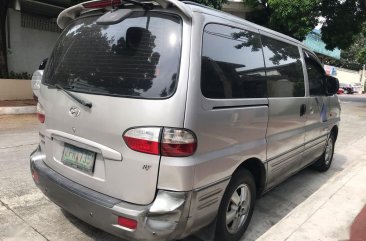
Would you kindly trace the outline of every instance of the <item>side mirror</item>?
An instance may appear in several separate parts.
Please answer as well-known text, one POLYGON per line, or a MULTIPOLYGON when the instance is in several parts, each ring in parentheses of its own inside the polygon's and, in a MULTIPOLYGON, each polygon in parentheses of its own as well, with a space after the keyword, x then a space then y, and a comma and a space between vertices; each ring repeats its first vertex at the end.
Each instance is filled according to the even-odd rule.
POLYGON ((339 88, 339 82, 337 78, 330 76, 325 76, 324 80, 325 94, 326 96, 330 96, 336 94, 339 88))

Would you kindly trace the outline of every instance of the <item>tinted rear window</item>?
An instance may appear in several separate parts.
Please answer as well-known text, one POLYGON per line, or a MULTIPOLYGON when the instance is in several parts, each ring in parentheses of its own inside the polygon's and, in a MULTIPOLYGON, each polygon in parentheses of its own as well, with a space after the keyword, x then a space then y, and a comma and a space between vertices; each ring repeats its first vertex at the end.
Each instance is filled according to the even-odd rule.
POLYGON ((260 36, 256 33, 245 30, 223 25, 213 24, 208 24, 205 28, 203 36, 203 42, 201 76, 201 89, 204 96, 208 98, 216 98, 220 99, 229 98, 261 98, 266 97, 266 78, 262 51, 261 47, 260 36))
POLYGON ((66 89, 79 92, 107 95, 143 98, 165 98, 171 96, 175 91, 177 85, 181 48, 181 35, 182 27, 181 20, 178 16, 160 13, 154 13, 134 12, 130 17, 117 24, 111 25, 100 25, 95 22, 100 16, 85 17, 75 21, 63 31, 48 62, 43 79, 44 84, 49 85, 59 84, 66 89))
POLYGON ((268 78, 268 97, 301 97, 305 96, 305 92, 303 71, 300 53, 298 47, 263 35, 261 38, 263 46, 263 50, 266 67, 266 74, 268 78))

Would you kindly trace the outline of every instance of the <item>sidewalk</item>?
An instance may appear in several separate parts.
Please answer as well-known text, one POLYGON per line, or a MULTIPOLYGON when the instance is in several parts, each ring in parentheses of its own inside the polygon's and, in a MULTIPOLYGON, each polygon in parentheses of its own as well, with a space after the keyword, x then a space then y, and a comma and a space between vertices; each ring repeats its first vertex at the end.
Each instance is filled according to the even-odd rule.
POLYGON ((366 241, 366 143, 366 136, 351 146, 337 148, 338 152, 346 151, 348 160, 352 162, 349 166, 323 186, 315 193, 304 202, 291 212, 259 238, 256 240, 263 241, 280 241, 289 240, 293 241, 306 240, 339 240, 366 241))
POLYGON ((28 114, 35 113, 36 111, 36 107, 37 101, 36 101, 32 99, 28 100, 4 100, 0 101, 0 115, 9 114, 28 114))

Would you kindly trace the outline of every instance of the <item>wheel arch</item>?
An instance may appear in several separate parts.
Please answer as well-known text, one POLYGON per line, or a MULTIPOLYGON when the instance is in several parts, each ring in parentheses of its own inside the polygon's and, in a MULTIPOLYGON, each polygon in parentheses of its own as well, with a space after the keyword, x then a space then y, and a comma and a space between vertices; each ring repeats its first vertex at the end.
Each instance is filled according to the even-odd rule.
POLYGON ((241 170, 244 169, 248 170, 253 176, 255 181, 256 186, 257 196, 261 196, 260 195, 263 191, 265 187, 266 181, 266 169, 264 164, 260 159, 256 158, 249 158, 241 163, 236 169, 233 174, 234 175, 241 170))
POLYGON ((335 137, 335 142, 337 140, 338 134, 338 129, 339 129, 337 125, 334 125, 331 130, 330 132, 331 136, 333 133, 335 137))

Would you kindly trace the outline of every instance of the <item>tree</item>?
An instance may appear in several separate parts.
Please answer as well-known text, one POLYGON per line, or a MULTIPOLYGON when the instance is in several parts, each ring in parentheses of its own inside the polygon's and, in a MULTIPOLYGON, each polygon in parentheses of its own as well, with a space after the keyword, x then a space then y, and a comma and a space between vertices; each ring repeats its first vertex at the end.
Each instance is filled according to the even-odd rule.
POLYGON ((227 0, 196 0, 195 2, 208 6, 213 8, 221 10, 220 9, 223 7, 221 6, 229 1, 227 0))
POLYGON ((7 55, 6 36, 6 22, 7 12, 10 0, 1 0, 0 3, 0 77, 3 76, 8 76, 7 59, 7 55))
POLYGON ((333 49, 336 47, 343 49, 348 48, 353 42, 356 36, 361 32, 363 23, 366 22, 366 1, 364 0, 276 0, 242 0, 251 6, 255 9, 250 20, 295 38, 302 41, 305 37, 319 22, 319 16, 324 18, 322 30, 322 39, 326 44, 327 49, 333 49))
POLYGON ((335 60, 333 59, 328 61, 327 64, 335 66, 354 70, 358 70, 362 69, 364 63, 365 65, 366 63, 366 24, 364 24, 364 30, 359 34, 355 37, 355 40, 353 44, 348 48, 344 50, 342 50, 341 55, 341 59, 339 60, 335 60))

